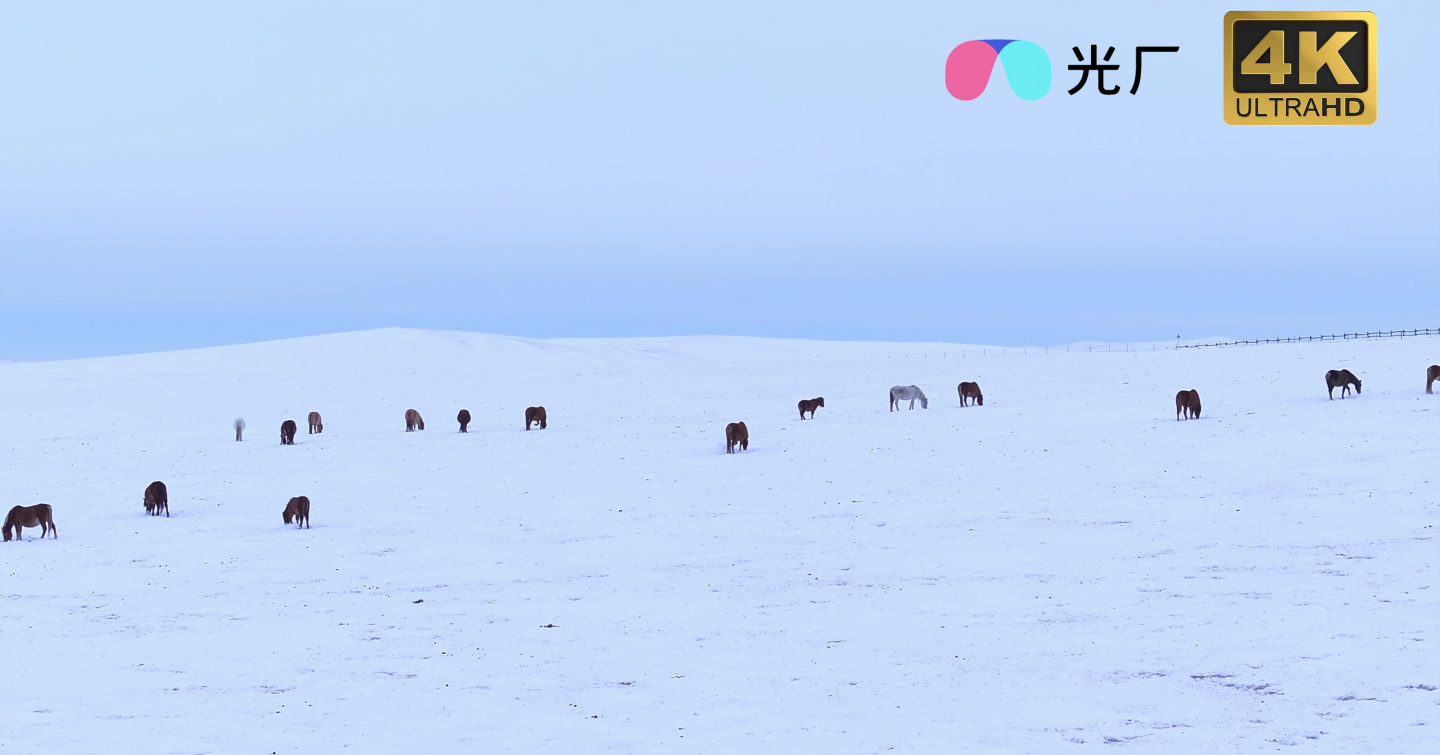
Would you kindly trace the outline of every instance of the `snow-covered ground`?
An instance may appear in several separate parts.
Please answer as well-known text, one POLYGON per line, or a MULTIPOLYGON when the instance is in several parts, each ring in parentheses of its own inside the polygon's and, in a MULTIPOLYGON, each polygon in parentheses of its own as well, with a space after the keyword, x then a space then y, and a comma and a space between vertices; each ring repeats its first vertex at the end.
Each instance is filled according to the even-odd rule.
POLYGON ((4 752, 816 752, 1069 752, 1117 747, 1142 752, 1431 753, 1440 741, 1436 523, 1440 516, 1440 395, 1423 394, 1425 365, 1440 361, 1440 338, 1151 351, 1006 351, 936 344, 835 343, 712 337, 551 341, 394 329, 202 350, 0 367, 0 504, 53 503, 60 538, 0 544, 0 627, 7 653, 0 692, 4 752), (1322 374, 1341 366, 1364 379, 1362 396, 1327 401, 1322 374), (914 382, 929 393, 929 410, 887 412, 887 388, 914 382), (140 495, 157 478, 170 486, 172 518, 145 517, 140 495), (301 493, 313 499, 313 530, 282 525, 283 503, 301 493), (1193 387, 1203 396, 1203 420, 1175 422, 1173 395, 1193 387), (750 451, 727 457, 722 426, 741 419, 750 427, 750 451), (960 409, 954 386, 978 380, 986 405, 960 409), (547 406, 549 429, 523 432, 524 407, 547 406), (302 426, 297 446, 281 447, 277 427, 289 417, 302 426), (797 400, 824 396, 815 421, 798 420, 797 400), (403 412, 415 407, 428 430, 405 434, 403 412), (307 411, 324 413, 324 435, 304 434, 307 411), (459 408, 475 415, 470 435, 456 433, 459 408), (233 417, 249 422, 245 443, 233 442, 233 417))

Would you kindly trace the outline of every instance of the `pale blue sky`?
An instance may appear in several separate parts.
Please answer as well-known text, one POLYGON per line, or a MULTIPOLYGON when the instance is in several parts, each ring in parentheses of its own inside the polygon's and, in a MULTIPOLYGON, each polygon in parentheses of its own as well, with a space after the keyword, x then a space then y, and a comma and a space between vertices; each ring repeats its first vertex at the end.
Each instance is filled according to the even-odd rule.
MULTIPOLYGON (((1234 3, 384 3, 0 2, 0 359, 81 356, 228 343, 392 325, 462 329, 539 337, 710 334, 1034 344, 1223 335, 1257 337, 1440 325, 1440 68, 1434 58, 1440 3, 1368 3, 1378 18, 1379 120, 1373 127, 1241 128, 1221 120, 1222 17, 1234 3), (1014 97, 998 69, 987 93, 967 103, 946 94, 943 63, 953 46, 975 38, 1026 38, 1049 52, 1055 73, 1051 93, 1032 103, 1014 97), (1070 46, 1115 46, 1125 88, 1135 45, 1180 45, 1179 54, 1148 56, 1140 95, 1068 94, 1070 46)), ((1265 9, 1353 9, 1351 3, 1265 3, 1265 9)))

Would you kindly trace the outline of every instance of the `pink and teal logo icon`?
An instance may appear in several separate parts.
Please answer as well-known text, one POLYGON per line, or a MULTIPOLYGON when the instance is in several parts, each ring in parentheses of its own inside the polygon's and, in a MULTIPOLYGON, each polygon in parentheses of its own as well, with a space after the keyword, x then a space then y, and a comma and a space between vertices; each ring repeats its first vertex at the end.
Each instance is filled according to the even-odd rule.
POLYGON ((991 39, 967 41, 954 48, 947 59, 945 69, 946 89, 957 99, 968 101, 979 97, 987 88, 997 56, 1002 63, 1008 83, 1015 94, 1025 100, 1036 100, 1048 93, 1051 83, 1051 62, 1045 51, 1034 43, 1022 40, 991 39))

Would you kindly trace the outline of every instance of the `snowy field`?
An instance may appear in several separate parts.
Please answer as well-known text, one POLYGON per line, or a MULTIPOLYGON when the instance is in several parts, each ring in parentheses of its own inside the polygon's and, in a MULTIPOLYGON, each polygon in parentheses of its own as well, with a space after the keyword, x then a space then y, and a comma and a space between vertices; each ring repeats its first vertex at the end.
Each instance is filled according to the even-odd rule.
POLYGON ((59 539, 0 543, 0 627, 8 652, 0 695, 3 752, 486 752, 549 753, 1196 752, 1430 753, 1440 742, 1440 546, 1440 396, 1423 393, 1425 366, 1440 361, 1440 338, 1180 350, 1038 353, 933 344, 836 343, 712 337, 553 341, 394 329, 211 349, 76 361, 0 365, 0 504, 53 503, 59 539), (1365 381, 1361 396, 1327 401, 1322 373, 1345 366, 1365 381), (887 388, 914 382, 930 395, 929 410, 886 411, 887 388), (145 517, 140 495, 152 479, 169 484, 172 518, 145 517), (282 525, 285 500, 301 493, 313 499, 313 530, 282 525), (722 426, 740 419, 750 426, 750 451, 727 457, 722 426), (1204 418, 1175 422, 1174 392, 1199 390, 1204 418), (960 409, 955 384, 978 380, 986 405, 960 409), (523 432, 524 407, 547 406, 549 429, 523 432), (297 446, 281 447, 277 428, 288 417, 301 425, 297 446), (815 421, 798 420, 797 400, 824 396, 815 421), (421 411, 428 430, 405 434, 404 410, 421 411), (304 433, 309 410, 324 414, 324 435, 304 433), (470 435, 456 433, 459 408, 474 414, 470 435), (250 424, 244 443, 232 441, 236 415, 250 424))

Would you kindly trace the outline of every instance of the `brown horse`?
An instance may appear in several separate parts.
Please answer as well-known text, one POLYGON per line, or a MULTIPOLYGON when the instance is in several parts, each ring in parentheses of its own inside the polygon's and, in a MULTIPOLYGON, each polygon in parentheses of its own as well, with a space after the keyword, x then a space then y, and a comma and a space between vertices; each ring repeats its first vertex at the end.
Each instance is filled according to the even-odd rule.
POLYGON ((157 517, 163 508, 166 517, 169 518, 168 493, 166 485, 160 481, 154 481, 145 489, 143 501, 146 512, 157 517))
POLYGON ((525 429, 529 431, 533 423, 538 423, 540 429, 545 429, 547 426, 547 413, 542 405, 537 407, 528 407, 525 411, 525 421, 526 425, 525 429))
POLYGON ((420 414, 415 409, 409 409, 405 412, 406 432, 411 432, 415 430, 424 430, 424 423, 420 414))
POLYGON ((733 454, 737 445, 743 450, 748 450, 748 429, 744 422, 728 423, 725 429, 727 448, 727 454, 733 454))
POLYGON ((1326 372, 1325 377, 1329 397, 1333 401, 1333 388, 1342 386, 1342 400, 1346 395, 1353 384, 1354 391, 1357 395, 1361 393, 1361 381, 1347 369, 1331 370, 1326 372))
POLYGON ((323 433, 323 425, 320 413, 312 411, 308 415, 308 426, 309 424, 308 434, 316 434, 323 433))
POLYGON ((15 506, 9 512, 3 523, 3 539, 8 542, 13 539, 23 540, 23 528, 40 526, 42 530, 42 540, 47 532, 54 538, 58 540, 58 530, 54 524, 52 507, 46 503, 41 503, 31 506, 15 506))
POLYGON ((983 396, 977 382, 960 382, 957 389, 962 407, 967 406, 967 399, 973 399, 976 405, 983 406, 983 396))
POLYGON ((471 421, 471 415, 469 411, 465 409, 458 411, 457 420, 459 422, 460 428, 459 432, 464 433, 468 433, 468 425, 471 421))
POLYGON ((294 439, 298 429, 297 424, 292 420, 287 419, 282 423, 281 430, 281 441, 282 445, 294 445, 294 439))
POLYGON ((1440 380, 1440 365, 1430 365, 1427 370, 1427 380, 1426 393, 1429 394, 1433 393, 1432 387, 1436 380, 1440 380))
POLYGON ((825 406, 825 402, 823 397, 816 397, 818 398, 798 401, 798 407, 801 421, 805 419, 805 413, 808 411, 812 420, 814 417, 814 412, 816 408, 821 408, 825 406))
POLYGON ((283 512, 283 519, 285 524, 289 524, 293 521, 300 527, 309 528, 310 512, 310 500, 305 496, 298 496, 290 499, 283 512))
POLYGON ((1186 419, 1199 418, 1201 413, 1201 401, 1197 390, 1182 390, 1177 393, 1175 398, 1177 417, 1178 422, 1181 418, 1182 410, 1186 419))

